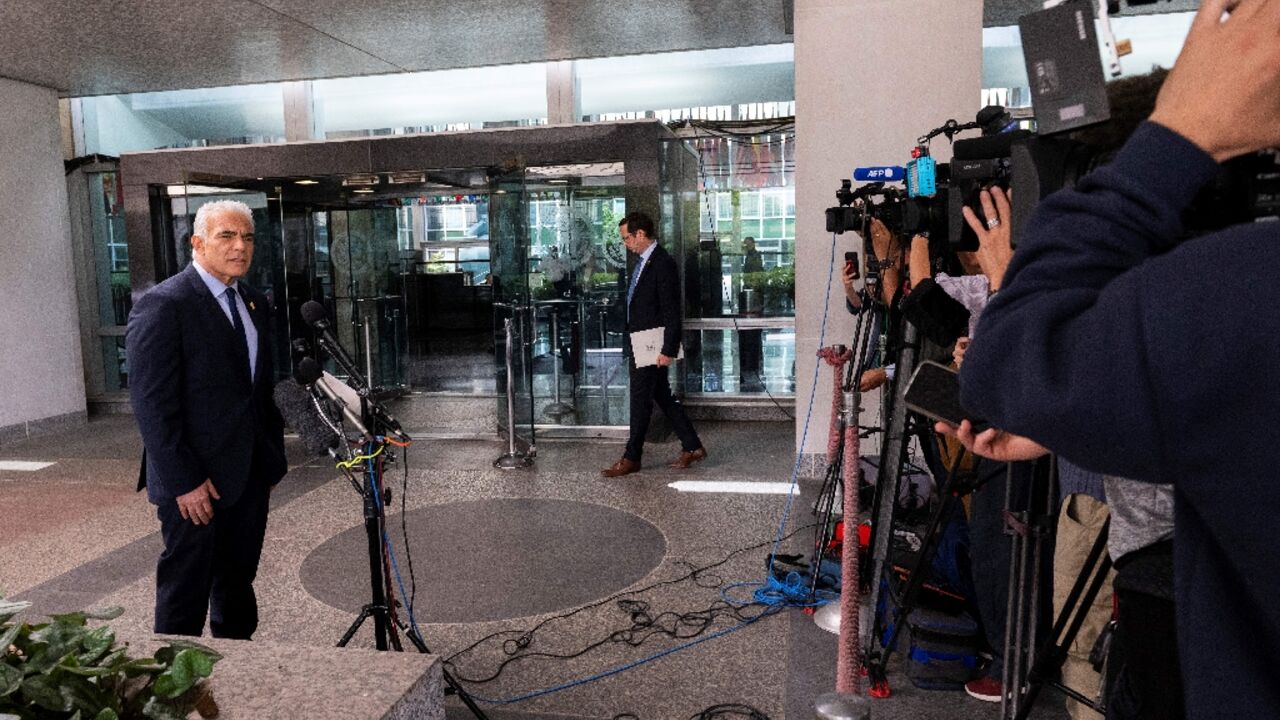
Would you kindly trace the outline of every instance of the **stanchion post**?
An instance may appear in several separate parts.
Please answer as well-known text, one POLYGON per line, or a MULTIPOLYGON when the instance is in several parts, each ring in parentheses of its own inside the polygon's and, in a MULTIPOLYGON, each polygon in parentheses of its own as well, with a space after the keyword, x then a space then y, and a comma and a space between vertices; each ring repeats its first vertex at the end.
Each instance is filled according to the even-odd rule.
POLYGON ((504 323, 505 343, 506 390, 507 410, 507 425, 508 445, 507 452, 494 461, 493 466, 499 469, 507 470, 530 467, 534 461, 531 456, 516 449, 515 413, 514 404, 513 322, 511 318, 507 318, 504 323))

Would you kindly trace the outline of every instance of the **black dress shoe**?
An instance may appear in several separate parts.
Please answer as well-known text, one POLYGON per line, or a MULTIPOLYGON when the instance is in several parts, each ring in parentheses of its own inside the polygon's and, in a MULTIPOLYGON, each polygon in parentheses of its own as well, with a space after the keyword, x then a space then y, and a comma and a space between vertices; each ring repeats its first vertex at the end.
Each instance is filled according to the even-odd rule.
POLYGON ((692 451, 682 451, 678 457, 669 467, 679 469, 685 469, 689 467, 694 463, 705 459, 707 455, 705 448, 701 447, 692 451))
POLYGON ((641 470, 641 463, 624 457, 608 468, 601 471, 601 475, 608 478, 619 477, 635 473, 641 470))

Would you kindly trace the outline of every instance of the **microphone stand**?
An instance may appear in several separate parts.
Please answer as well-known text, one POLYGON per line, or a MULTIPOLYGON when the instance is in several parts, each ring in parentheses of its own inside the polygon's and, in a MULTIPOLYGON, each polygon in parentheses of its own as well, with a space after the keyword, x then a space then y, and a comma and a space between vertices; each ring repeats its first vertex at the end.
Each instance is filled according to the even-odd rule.
MULTIPOLYGON (((404 651, 395 630, 399 628, 421 654, 432 653, 415 625, 411 626, 395 619, 388 599, 385 583, 390 581, 383 562, 385 517, 384 502, 387 496, 382 490, 381 464, 370 461, 370 469, 365 473, 361 490, 368 551, 371 594, 371 601, 363 606, 360 613, 337 643, 337 647, 346 647, 366 619, 373 618, 376 649, 383 651, 387 650, 404 651)), ((412 439, 399 428, 392 416, 371 395, 370 385, 340 345, 320 326, 316 335, 318 346, 338 363, 348 375, 350 384, 360 396, 361 420, 368 433, 364 439, 370 449, 380 436, 393 435, 406 442, 412 439)), ((447 687, 445 693, 457 696, 478 720, 487 720, 487 716, 470 695, 459 684, 442 662, 441 673, 447 687)))

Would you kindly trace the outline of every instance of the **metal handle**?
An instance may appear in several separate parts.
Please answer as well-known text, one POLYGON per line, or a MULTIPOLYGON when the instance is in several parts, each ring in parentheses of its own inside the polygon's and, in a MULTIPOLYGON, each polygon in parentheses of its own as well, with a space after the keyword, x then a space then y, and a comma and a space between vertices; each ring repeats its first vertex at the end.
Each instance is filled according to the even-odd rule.
POLYGON ((505 344, 506 391, 507 411, 507 435, 508 445, 507 452, 494 461, 493 467, 506 470, 529 467, 532 463, 532 455, 516 451, 515 413, 514 404, 514 354, 513 349, 514 341, 513 318, 506 318, 504 322, 505 344))

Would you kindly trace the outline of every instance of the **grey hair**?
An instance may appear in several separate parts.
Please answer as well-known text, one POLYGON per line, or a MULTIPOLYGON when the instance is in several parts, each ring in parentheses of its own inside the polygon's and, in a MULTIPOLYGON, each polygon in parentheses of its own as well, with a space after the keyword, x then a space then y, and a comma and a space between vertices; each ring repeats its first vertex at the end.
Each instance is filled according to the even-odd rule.
POLYGON ((248 205, 241 201, 235 200, 218 200, 201 205, 198 209, 193 224, 193 235, 207 238, 209 216, 223 212, 230 212, 238 214, 245 218, 252 230, 254 225, 252 212, 248 205))

